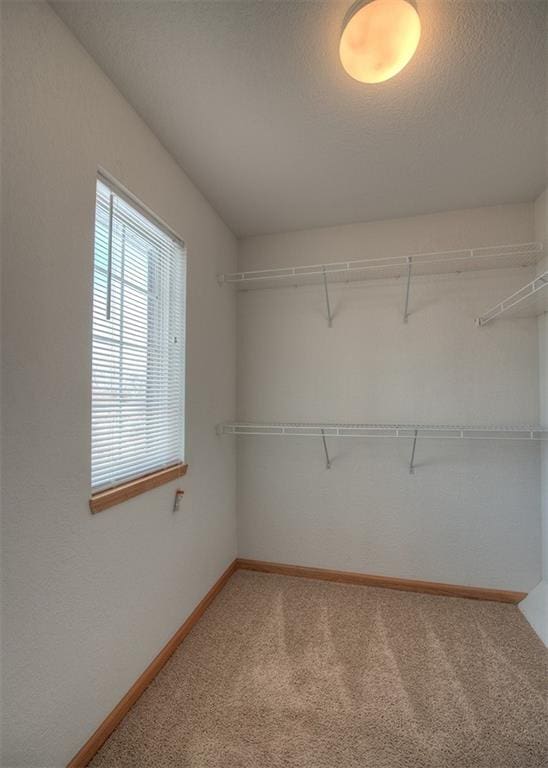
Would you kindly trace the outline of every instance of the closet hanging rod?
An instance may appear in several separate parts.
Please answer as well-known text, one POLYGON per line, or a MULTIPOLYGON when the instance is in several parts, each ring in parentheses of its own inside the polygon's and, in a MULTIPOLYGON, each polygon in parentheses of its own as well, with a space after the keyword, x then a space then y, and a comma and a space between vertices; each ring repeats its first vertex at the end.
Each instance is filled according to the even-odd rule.
POLYGON ((339 280, 349 279, 359 273, 375 273, 378 277, 383 269, 392 273, 386 276, 392 277, 407 273, 411 263, 417 274, 439 274, 463 271, 467 269, 488 269, 512 266, 531 266, 539 260, 543 253, 543 245, 537 242, 528 242, 441 251, 355 260, 288 267, 280 267, 258 270, 249 270, 233 273, 220 274, 218 278, 219 284, 231 284, 237 286, 251 286, 262 287, 265 282, 271 280, 276 284, 301 278, 316 278, 323 281, 325 276, 336 275, 339 280), (426 269, 436 265, 437 269, 426 269), (394 270, 400 270, 397 274, 393 274, 394 270))

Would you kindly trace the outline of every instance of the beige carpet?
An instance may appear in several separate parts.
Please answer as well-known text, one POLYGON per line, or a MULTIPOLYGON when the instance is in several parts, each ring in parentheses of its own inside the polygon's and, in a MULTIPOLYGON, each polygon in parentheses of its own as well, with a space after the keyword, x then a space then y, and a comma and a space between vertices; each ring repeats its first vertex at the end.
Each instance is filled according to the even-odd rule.
POLYGON ((273 576, 238 571, 91 764, 95 768, 541 768, 547 767, 546 658, 544 647, 514 606, 273 576))

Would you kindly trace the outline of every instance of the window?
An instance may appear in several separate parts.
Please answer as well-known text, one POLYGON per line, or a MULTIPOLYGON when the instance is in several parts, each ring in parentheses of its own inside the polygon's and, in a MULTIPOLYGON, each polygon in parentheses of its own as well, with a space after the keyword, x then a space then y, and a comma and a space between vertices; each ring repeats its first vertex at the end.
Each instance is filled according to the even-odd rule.
POLYGON ((93 296, 92 369, 92 500, 98 493, 170 467, 181 467, 184 459, 185 286, 186 256, 184 245, 151 216, 100 177, 97 182, 96 201, 93 296))

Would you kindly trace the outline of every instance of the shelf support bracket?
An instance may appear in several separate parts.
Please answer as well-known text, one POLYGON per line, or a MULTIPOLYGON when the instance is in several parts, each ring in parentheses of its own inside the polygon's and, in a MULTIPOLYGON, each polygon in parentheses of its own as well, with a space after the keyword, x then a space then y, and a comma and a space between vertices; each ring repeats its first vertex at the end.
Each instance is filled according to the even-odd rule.
POLYGON ((328 327, 332 328, 332 315, 330 305, 328 287, 327 275, 325 269, 323 269, 323 279, 325 295, 326 304, 328 320, 328 327))
POLYGON ((412 446, 412 450, 410 459, 409 468, 409 474, 414 474, 415 472, 414 460, 415 456, 417 437, 418 432, 415 429, 414 433, 414 437, 412 446))
POLYGON ((331 462, 330 457, 328 451, 324 430, 321 430, 322 439, 323 445, 326 461, 326 469, 330 470, 331 466, 331 462))
POLYGON ((407 279, 406 284, 405 303, 403 317, 403 322, 408 323, 409 311, 410 285, 411 285, 412 261, 412 257, 407 257, 407 279))

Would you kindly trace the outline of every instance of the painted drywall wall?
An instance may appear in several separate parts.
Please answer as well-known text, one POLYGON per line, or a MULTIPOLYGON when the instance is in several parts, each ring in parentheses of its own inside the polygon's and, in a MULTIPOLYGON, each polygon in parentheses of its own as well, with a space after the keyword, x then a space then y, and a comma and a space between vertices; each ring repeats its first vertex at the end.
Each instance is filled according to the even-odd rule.
POLYGON ((235 410, 235 297, 217 288, 216 273, 235 267, 235 238, 132 109, 47 4, 2 3, 3 168, 3 383, 4 477, 2 557, 4 614, 3 702, 4 730, 2 766, 63 766, 81 746, 188 615, 236 554, 234 446, 216 439, 214 424, 235 410), (188 458, 190 469, 187 477, 94 516, 89 513, 90 469, 90 344, 95 174, 102 166, 160 216, 187 242, 189 262, 188 333, 188 458), (186 491, 179 513, 172 513, 174 490, 179 484, 186 491))
MULTIPOLYGON (((542 424, 548 426, 548 315, 544 314, 538 320, 539 342, 539 384, 540 406, 540 419, 542 424)), ((542 491, 543 529, 543 578, 548 583, 548 446, 543 446, 542 457, 542 491)), ((536 238, 548 248, 548 188, 537 200, 535 206, 535 216, 536 238)), ((548 255, 539 266, 538 273, 548 270, 548 255)), ((544 637, 548 645, 548 628, 544 637)), ((548 612, 545 619, 548 623, 548 612)))
MULTIPOLYGON (((409 323, 401 323, 405 285, 402 280, 341 284, 332 288, 333 328, 327 327, 322 286, 290 287, 239 293, 238 298, 238 417, 249 420, 371 422, 375 423, 512 424, 536 423, 539 415, 537 325, 534 319, 494 323, 479 330, 473 318, 531 278, 531 268, 416 278, 412 285, 409 323)), ((289 563, 481 586, 528 590, 539 581, 541 570, 540 539, 540 447, 536 444, 469 441, 418 441, 415 475, 408 474, 410 442, 390 439, 328 440, 334 464, 326 471, 321 440, 306 438, 239 437, 238 442, 238 539, 240 556, 289 563)), ((249 238, 240 242, 239 269, 303 264, 533 240, 533 206, 525 205, 472 210, 391 221, 249 238)))
MULTIPOLYGON (((522 611, 539 636, 543 639, 544 643, 548 646, 548 445, 543 445, 541 453, 542 562, 542 579, 520 605, 522 611)), ((538 318, 540 418, 542 425, 548 425, 548 315, 544 314, 538 318)), ((537 240, 544 243, 548 248, 548 190, 544 190, 535 203, 535 235, 537 240)), ((548 256, 538 266, 538 274, 548 269, 548 256)))

